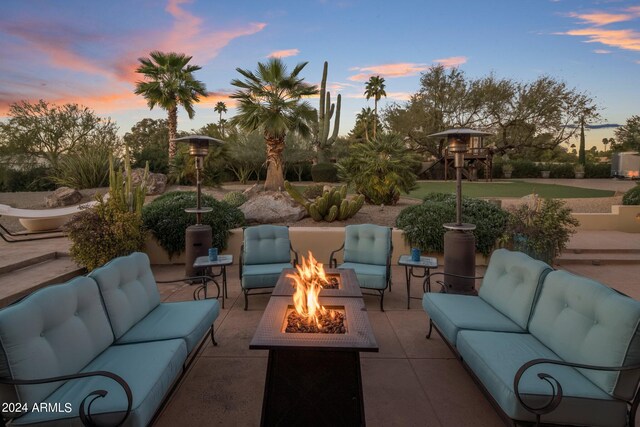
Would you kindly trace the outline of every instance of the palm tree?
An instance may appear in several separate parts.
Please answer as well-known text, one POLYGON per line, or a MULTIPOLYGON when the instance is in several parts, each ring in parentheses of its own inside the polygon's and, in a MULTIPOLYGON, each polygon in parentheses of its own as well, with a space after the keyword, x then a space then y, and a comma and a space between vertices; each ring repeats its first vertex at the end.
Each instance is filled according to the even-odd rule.
POLYGON ((220 102, 217 102, 214 108, 215 112, 219 113, 219 126, 222 138, 224 138, 224 125, 223 121, 222 116, 223 113, 227 113, 227 109, 226 104, 222 101, 218 101, 220 102))
POLYGON ((376 135, 377 121, 377 104, 382 96, 387 96, 384 83, 385 79, 379 76, 371 76, 367 82, 365 86, 365 90, 364 94, 367 100, 374 97, 374 117, 373 138, 375 139, 376 135))
POLYGON ((169 145, 169 159, 173 158, 176 151, 176 145, 174 141, 177 133, 177 108, 182 105, 191 120, 195 114, 193 104, 199 101, 200 96, 207 97, 207 91, 204 83, 194 78, 193 73, 202 68, 197 65, 187 65, 193 56, 172 52, 166 53, 158 51, 152 51, 149 58, 139 58, 140 65, 135 71, 144 75, 145 80, 136 83, 135 94, 143 96, 147 101, 149 108, 153 109, 156 105, 168 111, 169 145))
POLYGON ((373 116, 374 118, 373 112, 370 107, 361 108, 361 112, 356 115, 356 126, 359 122, 364 129, 364 137, 368 142, 369 138, 368 133, 373 116))
POLYGON ((271 58, 265 63, 259 63, 255 72, 239 68, 235 69, 246 79, 232 79, 231 84, 239 89, 230 97, 238 100, 237 115, 230 120, 232 124, 249 131, 258 129, 262 132, 267 148, 267 175, 264 186, 265 190, 278 191, 284 187, 283 159, 282 154, 285 147, 285 138, 288 132, 294 132, 305 138, 311 135, 311 125, 317 114, 307 101, 302 101, 303 97, 318 93, 317 87, 304 82, 298 75, 308 62, 298 64, 291 73, 287 75, 287 68, 279 58, 271 58))

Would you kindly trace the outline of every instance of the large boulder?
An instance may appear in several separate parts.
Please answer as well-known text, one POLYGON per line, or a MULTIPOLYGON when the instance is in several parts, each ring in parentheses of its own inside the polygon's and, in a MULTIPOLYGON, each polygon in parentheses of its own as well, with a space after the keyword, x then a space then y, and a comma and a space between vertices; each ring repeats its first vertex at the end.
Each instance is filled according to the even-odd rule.
POLYGON ((249 200, 238 208, 243 212, 248 223, 259 223, 264 224, 268 223, 291 222, 297 221, 303 218, 306 214, 305 208, 293 200, 288 194, 279 192, 269 191, 263 191, 254 194, 249 200))
POLYGON ((54 191, 51 195, 47 196, 45 200, 46 206, 50 208, 67 206, 74 205, 80 202, 82 198, 82 194, 78 190, 67 187, 60 187, 54 191))
MULTIPOLYGON (((146 195, 157 195, 162 194, 165 192, 167 184, 167 176, 163 174, 159 173, 153 173, 149 172, 147 177, 146 186, 146 195)), ((132 184, 135 186, 140 185, 144 176, 145 169, 138 168, 136 169, 132 169, 131 173, 132 179, 132 184)))

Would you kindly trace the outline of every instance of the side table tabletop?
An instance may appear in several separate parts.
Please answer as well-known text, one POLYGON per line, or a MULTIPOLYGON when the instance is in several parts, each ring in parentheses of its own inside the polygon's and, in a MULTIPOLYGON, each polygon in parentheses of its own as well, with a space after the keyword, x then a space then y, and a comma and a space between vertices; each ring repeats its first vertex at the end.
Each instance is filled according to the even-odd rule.
MULTIPOLYGON (((430 292, 431 289, 430 284, 430 269, 438 267, 437 258, 421 256, 419 261, 413 261, 410 255, 401 255, 399 259, 398 264, 405 267, 405 274, 407 290, 407 309, 410 309, 411 289, 411 277, 424 278, 423 287, 424 292, 430 292), (423 270, 421 275, 414 273, 414 268, 420 268, 423 270)), ((415 299, 422 299, 422 297, 412 297, 415 299)))
MULTIPOLYGON (((228 297, 227 290, 226 267, 233 263, 233 255, 230 254, 226 255, 218 255, 217 260, 214 261, 210 260, 208 256, 203 256, 197 257, 192 267, 197 270, 202 269, 206 270, 211 279, 218 285, 216 278, 221 276, 222 280, 222 288, 223 292, 222 303, 222 308, 224 308, 224 300, 228 297), (213 271, 213 267, 218 267, 219 269, 218 274, 213 271)), ((207 299, 207 282, 206 279, 202 287, 204 290, 204 298, 207 299)), ((194 299, 196 296, 196 292, 194 292, 194 299)))

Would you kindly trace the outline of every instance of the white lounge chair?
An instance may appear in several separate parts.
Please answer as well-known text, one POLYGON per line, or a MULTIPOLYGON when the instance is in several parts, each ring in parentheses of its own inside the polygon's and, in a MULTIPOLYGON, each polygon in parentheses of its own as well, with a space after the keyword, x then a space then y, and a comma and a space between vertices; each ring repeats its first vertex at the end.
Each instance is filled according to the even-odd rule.
POLYGON ((81 208, 94 206, 98 201, 91 201, 86 203, 78 205, 60 208, 48 209, 22 209, 0 204, 0 216, 14 217, 18 218, 20 223, 27 230, 24 232, 12 233, 0 223, 0 234, 2 239, 10 243, 20 241, 43 239, 60 237, 64 236, 60 229, 73 215, 81 211, 81 208), (24 238, 26 236, 31 236, 36 234, 47 234, 47 236, 24 238), (50 234, 58 233, 54 235, 50 234))

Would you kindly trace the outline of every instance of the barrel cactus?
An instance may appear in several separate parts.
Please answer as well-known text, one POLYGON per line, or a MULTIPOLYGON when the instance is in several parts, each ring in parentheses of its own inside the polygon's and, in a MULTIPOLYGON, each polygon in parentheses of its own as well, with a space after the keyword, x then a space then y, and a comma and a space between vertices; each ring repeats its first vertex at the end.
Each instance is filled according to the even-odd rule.
POLYGON ((312 218, 316 221, 324 221, 331 222, 335 220, 343 221, 353 216, 360 210, 364 203, 364 195, 358 195, 354 198, 350 200, 347 199, 347 188, 345 184, 338 189, 334 188, 324 191, 322 195, 317 197, 312 201, 307 199, 287 181, 285 181, 285 188, 288 193, 293 199, 304 207, 312 218))
POLYGON ((239 191, 233 191, 224 195, 222 200, 228 204, 233 207, 238 207, 245 203, 247 200, 247 198, 245 194, 239 191))

